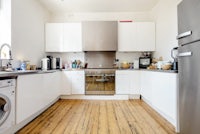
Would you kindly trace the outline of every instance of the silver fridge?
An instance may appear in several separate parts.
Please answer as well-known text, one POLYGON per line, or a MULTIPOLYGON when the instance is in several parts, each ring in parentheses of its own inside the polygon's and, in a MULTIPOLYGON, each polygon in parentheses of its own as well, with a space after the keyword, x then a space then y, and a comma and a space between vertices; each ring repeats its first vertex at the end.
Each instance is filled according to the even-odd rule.
POLYGON ((183 0, 178 6, 178 34, 177 38, 179 43, 179 47, 178 51, 179 51, 178 57, 179 63, 179 97, 178 95, 179 101, 179 115, 180 133, 183 134, 200 134, 200 0, 183 0))

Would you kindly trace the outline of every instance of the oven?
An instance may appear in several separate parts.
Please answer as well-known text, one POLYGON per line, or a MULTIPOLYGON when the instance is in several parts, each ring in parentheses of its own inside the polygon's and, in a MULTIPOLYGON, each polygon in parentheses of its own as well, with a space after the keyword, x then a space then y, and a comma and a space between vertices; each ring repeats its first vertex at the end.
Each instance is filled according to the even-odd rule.
POLYGON ((88 95, 114 95, 115 93, 115 70, 113 69, 89 69, 85 71, 85 94, 88 95))

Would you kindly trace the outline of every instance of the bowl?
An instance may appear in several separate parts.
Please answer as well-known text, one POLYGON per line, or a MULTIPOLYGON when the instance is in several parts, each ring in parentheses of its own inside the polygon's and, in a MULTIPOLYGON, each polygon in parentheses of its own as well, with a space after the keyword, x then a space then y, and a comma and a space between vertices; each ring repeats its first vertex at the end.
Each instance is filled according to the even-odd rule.
POLYGON ((123 62, 122 64, 121 62, 121 67, 122 69, 126 69, 130 68, 130 64, 127 62, 123 62))
POLYGON ((172 66, 171 64, 164 64, 163 66, 162 64, 162 69, 165 70, 169 70, 173 67, 172 66))

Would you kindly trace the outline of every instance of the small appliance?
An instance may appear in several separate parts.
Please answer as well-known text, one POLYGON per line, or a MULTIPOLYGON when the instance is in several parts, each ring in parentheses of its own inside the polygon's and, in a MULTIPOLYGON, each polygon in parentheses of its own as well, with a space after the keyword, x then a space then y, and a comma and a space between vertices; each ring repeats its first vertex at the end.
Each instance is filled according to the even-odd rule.
POLYGON ((139 60, 139 68, 148 68, 146 67, 150 66, 151 62, 151 57, 140 57, 139 60))
POLYGON ((56 69, 56 58, 53 58, 52 61, 52 69, 56 69))
POLYGON ((53 57, 51 56, 47 56, 48 59, 49 57, 49 68, 50 70, 54 68, 52 66, 53 64, 53 57))
POLYGON ((62 69, 62 59, 60 58, 56 58, 56 69, 62 69))
POLYGON ((0 80, 0 133, 3 134, 8 134, 13 133, 13 128, 15 125, 15 112, 16 114, 15 107, 15 96, 16 80, 14 79, 3 79, 5 80, 0 80))
POLYGON ((42 70, 46 70, 50 69, 50 65, 49 58, 43 58, 41 61, 41 66, 42 70))
POLYGON ((174 47, 171 51, 171 57, 174 59, 173 64, 173 70, 178 70, 178 55, 177 57, 178 53, 178 47, 174 47))

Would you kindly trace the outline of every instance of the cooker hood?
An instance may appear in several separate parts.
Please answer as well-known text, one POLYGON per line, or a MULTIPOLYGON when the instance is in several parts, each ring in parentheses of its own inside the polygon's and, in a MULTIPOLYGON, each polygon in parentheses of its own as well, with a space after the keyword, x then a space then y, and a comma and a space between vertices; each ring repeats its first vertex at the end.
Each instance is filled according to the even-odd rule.
POLYGON ((118 25, 117 21, 85 21, 83 22, 82 23, 83 46, 83 50, 86 51, 117 51, 118 41, 118 30, 117 30, 118 25))

